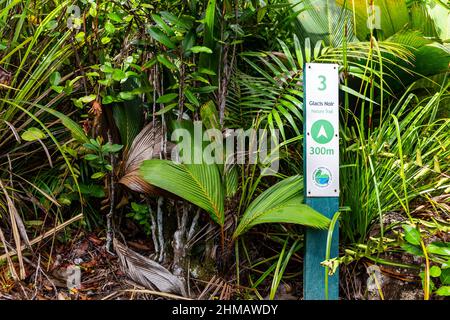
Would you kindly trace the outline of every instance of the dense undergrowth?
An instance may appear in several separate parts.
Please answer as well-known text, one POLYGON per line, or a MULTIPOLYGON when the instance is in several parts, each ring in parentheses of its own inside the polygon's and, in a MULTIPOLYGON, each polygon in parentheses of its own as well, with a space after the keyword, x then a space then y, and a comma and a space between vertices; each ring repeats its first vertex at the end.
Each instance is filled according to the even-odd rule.
MULTIPOLYGON (((304 227, 328 228, 330 220, 303 204, 303 67, 307 62, 338 63, 340 79, 340 156, 341 166, 340 255, 323 262, 333 272, 340 266, 343 298, 384 298, 389 288, 378 284, 374 293, 366 288, 349 288, 349 282, 371 266, 379 266, 384 273, 413 282, 424 299, 450 296, 450 181, 449 6, 441 1, 375 1, 368 9, 365 1, 231 1, 227 0, 153 1, 0 1, 0 267, 3 292, 13 292, 19 283, 35 283, 39 267, 48 272, 58 267, 54 246, 72 244, 83 235, 95 234, 108 251, 120 257, 116 264, 132 261, 146 265, 153 273, 164 272, 170 282, 156 286, 151 273, 143 275, 125 268, 124 273, 142 286, 195 298, 300 298, 304 227), (174 136, 179 128, 192 133, 200 120, 204 129, 215 129, 217 142, 228 129, 267 129, 270 137, 278 133, 277 156, 250 163, 173 163, 174 136), (141 256, 124 248, 126 242, 141 243, 141 256), (200 290, 198 283, 209 284, 221 284, 222 290, 200 290), (278 172, 267 171, 278 160, 278 172)), ((204 149, 192 142, 193 153, 204 149)))

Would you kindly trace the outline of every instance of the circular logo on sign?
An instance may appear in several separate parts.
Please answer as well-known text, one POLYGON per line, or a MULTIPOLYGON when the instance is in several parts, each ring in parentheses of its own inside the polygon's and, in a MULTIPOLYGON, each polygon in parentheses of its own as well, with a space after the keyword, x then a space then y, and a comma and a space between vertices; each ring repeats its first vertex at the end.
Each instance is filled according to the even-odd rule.
POLYGON ((329 169, 324 167, 318 167, 313 173, 313 180, 315 184, 319 187, 324 188, 330 185, 332 181, 332 175, 329 169))
POLYGON ((334 135, 334 128, 332 124, 328 121, 326 120, 319 120, 315 122, 314 122, 311 128, 311 134, 314 141, 320 144, 324 144, 329 143, 332 139, 334 135))

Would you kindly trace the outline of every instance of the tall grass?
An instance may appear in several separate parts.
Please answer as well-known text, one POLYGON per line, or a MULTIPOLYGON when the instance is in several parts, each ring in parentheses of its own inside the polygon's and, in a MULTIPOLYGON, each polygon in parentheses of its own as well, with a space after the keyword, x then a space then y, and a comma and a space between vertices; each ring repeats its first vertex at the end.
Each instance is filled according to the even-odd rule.
POLYGON ((450 154, 450 142, 448 138, 450 127, 450 119, 446 118, 440 119, 436 116, 440 108, 445 108, 449 97, 447 84, 441 91, 429 97, 422 98, 409 89, 397 103, 387 109, 379 125, 365 138, 365 128, 361 128, 361 122, 356 122, 355 127, 344 128, 345 145, 341 153, 342 165, 342 186, 343 202, 351 207, 352 213, 343 217, 342 230, 347 241, 361 242, 366 239, 371 228, 376 224, 383 224, 382 215, 394 211, 409 213, 408 204, 414 201, 433 202, 433 196, 449 192, 450 180, 447 173, 450 169, 448 158, 450 154))

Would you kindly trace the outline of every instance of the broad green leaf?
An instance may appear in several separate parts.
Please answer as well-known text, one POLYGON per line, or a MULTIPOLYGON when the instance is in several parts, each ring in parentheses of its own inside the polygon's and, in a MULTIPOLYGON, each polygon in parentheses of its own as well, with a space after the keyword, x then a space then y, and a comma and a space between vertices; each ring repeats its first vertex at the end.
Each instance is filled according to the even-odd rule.
POLYGON ((440 296, 450 296, 450 286, 443 286, 439 288, 438 288, 435 293, 440 296))
POLYGON ((441 274, 441 269, 437 266, 432 266, 430 269, 430 276, 433 277, 439 277, 441 274))
MULTIPOLYGON (((206 8, 204 20, 203 19, 204 25, 204 31, 203 46, 210 48, 214 48, 215 43, 214 36, 215 21, 216 9, 216 0, 209 0, 206 8)), ((206 54, 204 53, 200 55, 200 59, 199 66, 202 67, 206 67, 215 71, 215 67, 213 67, 217 62, 212 59, 206 54)))
POLYGON ((157 60, 162 64, 171 70, 176 70, 176 66, 168 59, 167 58, 165 55, 161 54, 157 56, 157 60))
POLYGON ((91 177, 93 179, 100 179, 104 177, 105 175, 105 173, 101 172, 96 172, 98 173, 94 173, 91 177))
POLYGON ((171 13, 166 11, 165 11, 160 12, 160 13, 162 17, 173 25, 178 31, 183 32, 187 31, 188 30, 192 27, 193 22, 193 18, 188 16, 186 16, 178 17, 171 13))
POLYGON ((95 160, 99 158, 99 156, 95 154, 88 154, 86 155, 85 155, 84 159, 88 161, 90 161, 95 160))
POLYGON ((125 72, 123 70, 119 69, 114 69, 112 73, 112 76, 113 80, 117 81, 121 81, 127 78, 127 76, 125 72))
POLYGON ((46 137, 45 133, 40 130, 41 129, 34 127, 30 127, 32 128, 27 129, 21 136, 23 140, 28 141, 34 141, 38 140, 43 139, 46 137))
MULTIPOLYGON (((133 95, 134 100, 126 100, 120 103, 114 104, 112 105, 113 117, 119 131, 122 144, 129 148, 130 148, 133 141, 141 130, 144 124, 144 117, 142 117, 144 107, 142 99, 140 99, 135 95, 133 95)), ((128 78, 121 86, 122 91, 132 92, 136 89, 143 87, 143 83, 135 78, 128 78)))
POLYGON ((132 92, 120 92, 119 95, 120 98, 124 100, 132 100, 136 97, 134 93, 132 92))
POLYGON ((111 38, 106 36, 101 38, 101 43, 104 44, 108 44, 111 40, 111 38))
POLYGON ((219 129, 220 127, 219 117, 217 109, 213 101, 211 100, 201 106, 200 110, 200 114, 202 122, 206 129, 219 129))
POLYGON ((189 101, 197 107, 201 104, 200 103, 193 93, 188 89, 187 89, 184 91, 185 95, 189 101))
POLYGON ((368 25, 368 21, 371 20, 375 28, 382 30, 385 37, 387 37, 403 29, 409 22, 409 13, 407 5, 408 1, 400 0, 377 0, 374 4, 374 11, 372 14, 371 9, 370 2, 363 0, 354 0, 350 1, 340 0, 335 1, 339 6, 343 6, 345 2, 347 9, 352 11, 356 19, 354 22, 356 25, 356 35, 360 40, 364 40, 370 32, 368 25))
POLYGON ((190 52, 191 51, 194 53, 206 53, 211 54, 212 52, 213 51, 209 48, 204 46, 194 46, 190 48, 190 52))
POLYGON ((420 245, 420 241, 421 237, 420 238, 420 233, 416 228, 409 225, 403 225, 403 228, 405 232, 405 240, 409 243, 413 245, 420 245))
POLYGON ((102 99, 102 104, 105 105, 109 104, 115 101, 114 97, 110 95, 106 95, 108 96, 104 96, 102 99))
POLYGON ((415 256, 423 256, 423 252, 420 248, 420 247, 413 245, 409 243, 403 243, 401 246, 402 249, 406 252, 415 256))
POLYGON ((108 12, 108 17, 112 20, 116 22, 121 23, 123 22, 123 20, 118 14, 114 12, 110 12, 109 14, 108 12))
POLYGON ((107 143, 109 144, 104 145, 102 148, 103 151, 109 153, 115 153, 119 151, 123 148, 123 145, 115 144, 107 143))
POLYGON ((148 30, 149 33, 151 37, 165 46, 171 49, 173 49, 176 47, 175 45, 166 34, 164 34, 161 30, 156 27, 150 27, 148 30))
POLYGON ((55 72, 51 74, 49 81, 50 81, 51 86, 58 86, 61 80, 61 76, 59 72, 57 71, 55 71, 55 72))
POLYGON ((84 32, 79 32, 75 37, 76 41, 78 42, 82 42, 84 40, 85 34, 84 32))
POLYGON ((168 191, 198 206, 208 212, 213 220, 222 226, 224 222, 224 192, 221 178, 218 167, 214 164, 179 164, 166 160, 153 159, 144 161, 140 169, 141 175, 148 183, 168 191))
POLYGON ((178 103, 172 103, 167 105, 163 108, 159 110, 159 111, 154 114, 156 115, 161 115, 166 113, 171 110, 177 106, 178 106, 178 103))
POLYGON ((441 269, 441 273, 440 278, 441 283, 445 285, 450 285, 450 268, 445 268, 447 269, 441 269))
POLYGON ((92 17, 96 17, 97 15, 97 7, 96 3, 91 3, 91 7, 89 9, 89 13, 92 17))
POLYGON ((113 73, 115 69, 111 66, 107 64, 103 64, 105 65, 101 65, 100 70, 105 73, 113 73))
POLYGON ((95 100, 96 99, 96 95, 94 94, 90 94, 92 95, 85 96, 78 99, 80 102, 85 103, 89 103, 95 100))
POLYGON ((309 226, 310 227, 324 229, 328 226, 330 220, 307 205, 303 204, 302 187, 303 189, 303 178, 300 176, 292 176, 274 185, 265 191, 252 202, 247 209, 241 219, 232 238, 236 238, 255 225, 263 223, 292 223, 309 226))
POLYGON ((159 103, 167 103, 172 101, 178 97, 178 94, 176 93, 170 93, 163 95, 158 98, 156 102, 159 103))
POLYGON ((432 254, 444 255, 445 256, 450 256, 450 245, 449 243, 437 242, 432 242, 434 243, 430 243, 427 247, 427 251, 432 254))
POLYGON ((447 269, 450 268, 450 259, 448 260, 441 265, 442 270, 443 269, 447 269))
POLYGON ((109 22, 106 22, 105 26, 105 30, 110 34, 114 33, 116 29, 115 30, 115 26, 112 23, 108 21, 109 22))
POLYGON ((160 28, 167 34, 171 36, 175 35, 175 33, 173 31, 160 16, 155 14, 151 14, 151 15, 153 19, 160 28))
POLYGON ((51 89, 58 93, 60 93, 64 91, 65 87, 61 86, 51 86, 51 89))

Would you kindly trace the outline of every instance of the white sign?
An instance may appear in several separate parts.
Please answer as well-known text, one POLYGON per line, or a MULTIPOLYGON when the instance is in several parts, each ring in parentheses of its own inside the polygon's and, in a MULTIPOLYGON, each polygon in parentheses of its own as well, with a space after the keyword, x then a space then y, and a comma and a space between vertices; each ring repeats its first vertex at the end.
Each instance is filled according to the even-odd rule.
POLYGON ((339 191, 339 84, 338 65, 334 64, 328 64, 310 63, 306 64, 304 90, 305 90, 304 109, 306 112, 305 134, 306 138, 306 177, 306 197, 339 197, 339 191))

